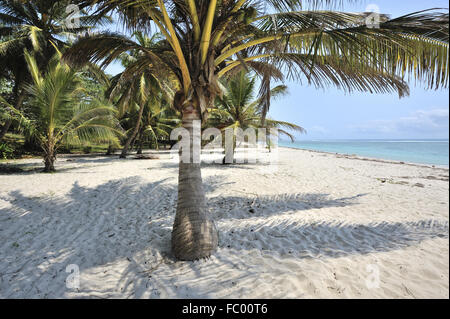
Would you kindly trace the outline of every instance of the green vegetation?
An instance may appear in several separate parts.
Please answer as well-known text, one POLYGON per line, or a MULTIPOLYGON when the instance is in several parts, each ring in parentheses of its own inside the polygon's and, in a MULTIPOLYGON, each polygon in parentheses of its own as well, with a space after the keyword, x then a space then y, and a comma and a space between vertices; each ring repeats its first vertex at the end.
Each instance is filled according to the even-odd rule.
MULTIPOLYGON (((234 133, 233 147, 230 150, 231 154, 227 154, 231 163, 233 161, 235 148, 238 147, 236 137, 236 132, 239 128, 243 131, 250 129, 266 128, 268 130, 272 128, 276 128, 280 134, 284 134, 294 141, 294 136, 285 129, 302 133, 306 132, 303 128, 295 124, 271 119, 265 119, 264 124, 261 122, 264 104, 261 97, 253 101, 256 84, 256 77, 251 77, 243 69, 241 72, 224 83, 225 93, 222 97, 218 97, 216 101, 216 107, 211 110, 207 125, 224 131, 227 129, 233 129, 234 133)), ((287 87, 283 85, 278 86, 270 89, 270 97, 274 99, 287 94, 287 87)), ((266 138, 266 143, 269 143, 270 139, 266 138)), ((225 141, 225 137, 221 140, 225 141)))
POLYGON ((92 141, 105 142, 114 141, 118 138, 113 132, 120 133, 120 127, 114 114, 116 109, 104 102, 85 95, 76 71, 61 63, 59 55, 55 55, 53 59, 49 61, 48 70, 42 74, 39 69, 35 57, 26 52, 25 55, 29 71, 34 83, 26 89, 32 100, 31 108, 26 116, 4 100, 0 100, 21 123, 26 134, 36 141, 42 150, 45 164, 44 172, 51 172, 55 170, 54 165, 58 148, 63 144, 79 144, 84 141, 92 141))
MULTIPOLYGON (((26 86, 32 83, 32 79, 26 67, 24 51, 33 52, 39 68, 45 69, 50 60, 57 51, 66 48, 69 44, 69 39, 80 32, 88 32, 91 28, 90 22, 100 24, 107 21, 108 17, 87 17, 84 12, 80 12, 82 16, 80 23, 69 28, 65 27, 66 11, 67 6, 73 2, 69 0, 35 0, 31 1, 4 0, 0 1, 0 78, 14 84, 7 99, 17 110, 21 110, 27 98, 26 86)), ((0 117, 3 122, 0 132, 0 141, 4 137, 13 123, 13 118, 0 117)))
MULTIPOLYGON (((107 93, 110 99, 115 99, 119 112, 119 116, 123 116, 122 122, 127 129, 127 137, 124 144, 120 158, 126 158, 130 146, 138 139, 138 144, 142 146, 145 133, 152 133, 156 141, 160 136, 161 131, 155 130, 143 127, 144 113, 151 114, 155 112, 156 108, 160 108, 162 103, 166 103, 173 98, 174 85, 174 81, 168 72, 165 74, 158 69, 158 66, 150 65, 144 69, 140 69, 137 67, 146 62, 144 50, 151 51, 157 50, 159 44, 161 40, 161 35, 157 33, 150 37, 145 36, 142 32, 135 32, 134 35, 142 49, 133 49, 129 52, 121 52, 119 58, 125 68, 123 72, 117 75, 111 80, 111 84, 107 93)), ((174 127, 167 127, 170 129, 174 127)))

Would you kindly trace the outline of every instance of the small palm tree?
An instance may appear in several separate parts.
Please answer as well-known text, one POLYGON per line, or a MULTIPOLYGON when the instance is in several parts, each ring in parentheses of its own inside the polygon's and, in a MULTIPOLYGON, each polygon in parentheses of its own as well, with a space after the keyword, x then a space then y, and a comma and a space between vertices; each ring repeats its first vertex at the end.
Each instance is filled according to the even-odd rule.
MULTIPOLYGON (((21 109, 27 94, 26 85, 32 81, 27 69, 23 67, 26 63, 24 55, 25 50, 35 52, 35 58, 40 68, 46 68, 47 64, 58 48, 60 50, 68 46, 66 39, 80 33, 89 31, 92 27, 92 23, 103 23, 109 21, 108 17, 87 16, 82 9, 79 24, 67 25, 66 20, 69 16, 65 9, 73 2, 70 0, 0 0, 0 76, 7 76, 14 81, 12 102, 16 109, 21 109)), ((0 130, 0 140, 5 136, 11 124, 11 120, 7 120, 0 130)))
POLYGON ((147 141, 157 149, 159 149, 158 141, 163 140, 161 139, 169 140, 171 131, 181 122, 176 113, 170 106, 168 102, 163 97, 162 93, 158 96, 153 96, 147 103, 143 117, 141 140, 140 142, 147 141))
MULTIPOLYGON (((294 141, 294 136, 285 129, 305 133, 305 130, 301 127, 292 123, 270 119, 266 119, 264 126, 261 125, 262 109, 264 104, 261 98, 253 100, 256 83, 256 77, 251 77, 246 71, 242 71, 224 84, 226 92, 223 97, 217 98, 216 108, 210 110, 210 117, 208 121, 208 126, 217 128, 223 131, 227 129, 233 129, 235 134, 232 148, 226 157, 233 160, 236 147, 238 147, 236 137, 236 130, 239 129, 245 130, 263 128, 270 129, 274 128, 278 129, 279 133, 284 134, 294 141)), ((270 97, 276 98, 287 94, 287 86, 280 85, 271 89, 270 97)), ((265 142, 268 143, 268 138, 265 142)))
POLYGON ((85 141, 108 142, 117 140, 116 134, 122 131, 114 115, 115 109, 109 105, 97 99, 93 99, 85 95, 77 72, 59 61, 60 56, 56 55, 50 60, 47 72, 43 74, 38 70, 36 59, 26 51, 25 56, 30 74, 32 75, 33 83, 26 88, 32 99, 32 108, 26 116, 3 99, 0 100, 14 115, 20 118, 28 133, 38 142, 44 153, 45 172, 55 171, 54 163, 56 158, 58 148, 65 144, 80 144, 85 141))

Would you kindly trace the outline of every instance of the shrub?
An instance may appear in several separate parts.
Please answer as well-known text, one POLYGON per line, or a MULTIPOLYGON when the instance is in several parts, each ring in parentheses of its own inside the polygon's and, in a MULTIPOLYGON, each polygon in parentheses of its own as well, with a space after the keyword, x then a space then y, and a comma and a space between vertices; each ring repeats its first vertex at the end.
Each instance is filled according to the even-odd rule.
POLYGON ((1 159, 5 159, 12 158, 13 152, 14 154, 14 149, 13 149, 9 146, 6 144, 2 143, 1 145, 0 143, 0 157, 1 159))

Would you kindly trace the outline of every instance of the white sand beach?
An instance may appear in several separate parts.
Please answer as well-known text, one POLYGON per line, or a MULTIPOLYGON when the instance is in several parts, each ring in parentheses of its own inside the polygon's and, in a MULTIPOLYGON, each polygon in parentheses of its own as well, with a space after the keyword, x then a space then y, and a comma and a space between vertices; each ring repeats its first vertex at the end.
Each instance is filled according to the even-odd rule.
MULTIPOLYGON (((350 158, 329 154, 280 148, 279 163, 276 171, 265 170, 262 164, 238 164, 233 165, 205 164, 202 171, 211 214, 215 217, 220 234, 218 251, 209 259, 192 262, 175 261, 170 252, 171 229, 175 213, 177 194, 177 163, 164 154, 154 160, 119 159, 115 157, 60 157, 56 164, 57 174, 43 174, 36 170, 20 173, 0 174, 0 298, 449 298, 449 169, 350 158), (66 287, 67 265, 78 265, 80 272, 79 289, 66 287)), ((42 166, 42 159, 29 159, 14 162, 19 166, 27 168, 42 166)))

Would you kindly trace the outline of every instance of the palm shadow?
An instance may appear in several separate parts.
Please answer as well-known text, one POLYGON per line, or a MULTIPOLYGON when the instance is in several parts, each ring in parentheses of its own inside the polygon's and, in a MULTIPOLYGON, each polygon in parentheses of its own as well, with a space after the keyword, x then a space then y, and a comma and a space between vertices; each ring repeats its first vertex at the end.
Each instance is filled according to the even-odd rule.
POLYGON ((416 245, 425 240, 437 238, 448 238, 449 227, 448 222, 440 222, 433 220, 422 220, 414 222, 387 222, 363 224, 352 224, 331 222, 301 223, 285 220, 277 224, 267 225, 259 221, 233 228, 223 235, 221 246, 237 250, 246 250, 257 249, 283 256, 291 256, 297 258, 336 258, 354 255, 364 255, 376 252, 376 253, 392 251, 416 245))
MULTIPOLYGON (((124 161, 116 156, 96 155, 82 155, 66 155, 58 157, 56 161, 56 171, 52 174, 56 174, 64 172, 79 170, 102 165, 107 165, 118 162, 124 161), (82 166, 70 167, 74 164, 85 164, 82 166)), ((0 175, 4 175, 21 174, 26 175, 38 173, 43 171, 44 167, 43 161, 38 162, 6 164, 0 163, 0 175)))
POLYGON ((368 194, 358 194, 350 197, 332 198, 329 194, 321 193, 295 193, 293 194, 280 194, 268 196, 257 196, 253 198, 242 196, 221 196, 210 199, 211 206, 211 210, 217 219, 249 219, 263 217, 269 217, 273 215, 288 214, 294 214, 300 211, 310 210, 312 212, 316 209, 331 207, 342 207, 358 205, 358 199, 368 194))
MULTIPOLYGON (((158 284, 172 294, 184 288, 193 291, 191 285, 173 282, 173 278, 158 277, 157 267, 174 270, 178 267, 186 267, 186 271, 198 271, 198 263, 181 263, 174 260, 170 250, 171 229, 175 213, 177 194, 177 187, 172 178, 146 184, 137 176, 108 182, 95 187, 82 186, 76 182, 64 197, 46 193, 32 198, 14 190, 0 199, 10 205, 0 209, 0 297, 30 296, 39 298, 68 296, 65 281, 67 277, 66 268, 69 264, 77 264, 81 271, 97 279, 107 275, 96 271, 114 271, 112 265, 123 264, 121 272, 110 297, 132 296, 138 298, 148 294, 151 285, 158 284), (51 286, 47 284, 55 281, 61 284, 51 286)), ((319 256, 332 258, 349 255, 358 255, 399 249, 416 244, 424 240, 439 237, 448 238, 448 225, 424 221, 413 223, 391 223, 360 225, 350 225, 325 222, 318 224, 302 224, 290 223, 287 217, 282 224, 271 224, 264 218, 277 214, 288 214, 294 211, 356 205, 361 194, 348 198, 332 198, 325 194, 287 194, 259 198, 253 202, 246 196, 222 196, 209 199, 212 214, 217 218, 221 235, 220 248, 244 251, 259 249, 274 254, 290 254, 299 258, 314 258, 319 256), (254 213, 249 215, 249 206, 256 208, 254 213), (270 209, 265 206, 268 202, 272 203, 270 209), (283 240, 273 240, 284 235, 283 240)), ((205 190, 210 193, 226 184, 217 176, 205 179, 205 190)), ((76 297, 94 297, 97 290, 86 290, 77 292, 76 297)), ((226 266, 229 261, 223 256, 217 256, 218 260, 226 266)), ((151 298, 158 298, 158 291, 150 291, 151 298)), ((198 291, 193 296, 202 297, 206 294, 198 291)))

